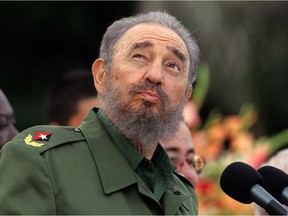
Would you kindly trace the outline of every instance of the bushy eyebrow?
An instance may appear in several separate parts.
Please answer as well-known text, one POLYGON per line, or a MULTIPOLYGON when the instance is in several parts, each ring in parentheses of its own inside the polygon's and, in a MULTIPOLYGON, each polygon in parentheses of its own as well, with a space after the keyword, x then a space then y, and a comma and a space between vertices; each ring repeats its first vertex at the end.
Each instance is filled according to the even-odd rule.
POLYGON ((154 46, 153 43, 152 43, 148 41, 144 41, 140 42, 137 42, 132 45, 131 50, 135 50, 141 48, 149 47, 153 47, 154 46))
POLYGON ((185 56, 180 50, 176 48, 171 46, 167 46, 167 50, 168 49, 174 53, 183 63, 186 61, 186 57, 185 56))
MULTIPOLYGON (((178 147, 170 146, 172 147, 168 147, 164 148, 167 150, 165 151, 175 152, 179 152, 180 149, 178 147)), ((191 149, 189 149, 187 153, 186 154, 186 155, 190 154, 194 154, 195 153, 195 149, 193 148, 191 149)))
MULTIPOLYGON (((131 50, 135 50, 141 48, 152 47, 155 45, 149 41, 143 41, 141 42, 137 42, 132 45, 131 50)), ((178 49, 172 46, 167 46, 167 49, 174 53, 181 61, 183 64, 187 60, 184 54, 178 49)))
POLYGON ((168 153, 168 151, 173 152, 178 152, 179 150, 179 148, 177 147, 166 147, 165 149, 168 153))

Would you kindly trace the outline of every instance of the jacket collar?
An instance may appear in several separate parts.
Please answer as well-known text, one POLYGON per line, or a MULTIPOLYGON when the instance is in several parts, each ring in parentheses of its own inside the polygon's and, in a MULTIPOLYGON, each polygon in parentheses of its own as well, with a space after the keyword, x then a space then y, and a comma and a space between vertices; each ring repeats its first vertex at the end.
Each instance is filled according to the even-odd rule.
POLYGON ((92 155, 99 173, 102 183, 103 188, 106 194, 108 194, 124 188, 133 184, 137 182, 134 172, 127 161, 118 149, 114 144, 106 131, 104 127, 99 120, 96 114, 98 110, 94 108, 90 110, 80 126, 81 131, 86 139, 92 155))
MULTIPOLYGON (((145 190, 145 186, 143 180, 137 180, 134 171, 126 159, 114 144, 96 114, 98 109, 91 109, 80 126, 80 129, 86 139, 100 176, 104 192, 109 194, 134 184, 138 183, 138 189, 140 193, 154 200, 166 214, 164 215, 175 215, 181 205, 188 211, 193 211, 183 202, 192 196, 196 197, 195 192, 191 189, 186 188, 183 183, 179 183, 179 177, 181 180, 181 176, 172 175, 167 189, 163 196, 161 203, 162 203, 163 207, 158 203, 149 190, 145 190)), ((195 210, 197 206, 195 202, 195 210)))

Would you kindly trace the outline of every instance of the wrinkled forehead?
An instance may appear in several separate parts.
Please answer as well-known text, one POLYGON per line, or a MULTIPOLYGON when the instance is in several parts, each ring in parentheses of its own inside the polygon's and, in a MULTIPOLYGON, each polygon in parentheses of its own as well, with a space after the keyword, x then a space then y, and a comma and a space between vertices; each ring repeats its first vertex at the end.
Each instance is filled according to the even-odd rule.
POLYGON ((186 58, 187 59, 189 59, 188 49, 187 49, 186 45, 179 35, 175 32, 169 28, 156 23, 144 23, 136 25, 128 30, 117 42, 115 47, 116 52, 118 50, 126 50, 130 48, 134 44, 141 41, 148 40, 156 40, 160 42, 166 43, 174 47, 182 52, 186 58))

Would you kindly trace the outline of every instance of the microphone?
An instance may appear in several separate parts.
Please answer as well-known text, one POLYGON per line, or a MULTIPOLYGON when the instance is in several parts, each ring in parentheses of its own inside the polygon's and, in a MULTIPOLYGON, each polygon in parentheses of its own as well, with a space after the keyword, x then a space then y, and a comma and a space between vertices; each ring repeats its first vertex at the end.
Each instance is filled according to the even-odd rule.
POLYGON ((266 212, 270 215, 288 215, 288 210, 262 187, 264 181, 262 177, 259 172, 249 165, 242 162, 234 162, 226 167, 223 172, 220 178, 220 185, 223 191, 232 198, 240 202, 245 204, 249 204, 253 202, 257 203, 258 205, 265 209, 266 212))
POLYGON ((282 170, 272 166, 267 166, 262 167, 258 169, 259 174, 260 173, 264 180, 264 185, 263 187, 281 203, 287 205, 288 207, 288 174, 287 174, 283 171, 282 170))

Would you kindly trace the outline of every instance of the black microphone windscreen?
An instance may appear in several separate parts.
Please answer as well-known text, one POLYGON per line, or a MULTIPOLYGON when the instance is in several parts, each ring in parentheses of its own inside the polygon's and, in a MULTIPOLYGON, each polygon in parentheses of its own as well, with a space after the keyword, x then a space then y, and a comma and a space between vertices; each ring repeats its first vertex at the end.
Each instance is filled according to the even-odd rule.
POLYGON ((242 162, 234 162, 227 166, 224 170, 220 178, 220 185, 223 191, 232 198, 242 203, 247 204, 251 203, 253 202, 251 194, 251 189, 254 185, 258 184, 259 186, 263 185, 263 179, 261 175, 252 167, 249 165, 242 162))
POLYGON ((259 174, 260 173, 264 180, 264 184, 263 187, 272 195, 278 200, 282 200, 281 194, 284 189, 284 188, 288 187, 288 174, 287 174, 283 171, 282 170, 272 166, 267 166, 269 165, 265 166, 264 166, 258 169, 259 174))

